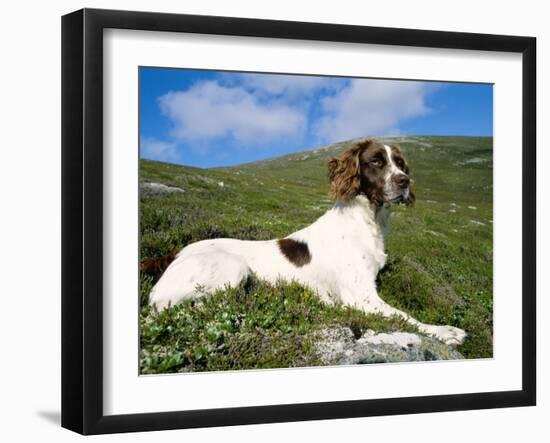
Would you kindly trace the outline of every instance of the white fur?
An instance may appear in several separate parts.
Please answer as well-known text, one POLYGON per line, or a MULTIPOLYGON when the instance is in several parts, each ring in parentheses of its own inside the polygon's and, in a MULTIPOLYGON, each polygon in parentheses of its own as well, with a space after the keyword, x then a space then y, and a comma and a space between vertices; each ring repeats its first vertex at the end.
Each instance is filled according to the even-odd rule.
POLYGON ((380 312, 386 316, 399 315, 418 326, 421 331, 436 336, 448 344, 455 345, 462 343, 466 334, 458 328, 423 324, 387 304, 378 296, 375 282, 377 274, 386 262, 383 240, 388 224, 390 210, 389 205, 376 209, 362 194, 348 203, 338 202, 313 224, 286 237, 307 243, 311 256, 309 263, 299 267, 290 262, 280 251, 277 240, 263 241, 245 241, 233 239, 217 239, 200 241, 184 248, 166 270, 151 292, 150 301, 160 309, 200 295, 196 288, 203 287, 206 291, 236 285, 253 272, 259 277, 273 283, 279 279, 294 280, 312 288, 323 301, 330 302, 337 300, 368 312, 380 312))
POLYGON ((389 162, 390 168, 389 168, 385 178, 386 183, 390 183, 390 180, 392 176, 397 175, 406 175, 402 170, 398 168, 393 159, 391 148, 387 145, 384 145, 386 152, 387 157, 389 162))

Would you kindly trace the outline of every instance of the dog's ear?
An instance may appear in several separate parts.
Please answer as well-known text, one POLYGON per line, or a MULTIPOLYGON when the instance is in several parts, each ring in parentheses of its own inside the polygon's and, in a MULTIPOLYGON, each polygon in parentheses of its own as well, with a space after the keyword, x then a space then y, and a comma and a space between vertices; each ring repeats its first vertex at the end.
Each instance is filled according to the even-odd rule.
POLYGON ((408 199, 405 206, 414 207, 416 199, 416 197, 412 183, 409 188, 409 195, 408 199))
POLYGON ((349 201, 359 194, 361 186, 361 180, 360 157, 370 142, 368 141, 356 144, 342 154, 337 158, 333 157, 327 161, 327 165, 332 198, 344 201, 349 201))
POLYGON ((332 182, 338 168, 339 164, 339 159, 335 157, 331 157, 333 158, 328 159, 326 164, 327 164, 328 173, 329 181, 332 182))

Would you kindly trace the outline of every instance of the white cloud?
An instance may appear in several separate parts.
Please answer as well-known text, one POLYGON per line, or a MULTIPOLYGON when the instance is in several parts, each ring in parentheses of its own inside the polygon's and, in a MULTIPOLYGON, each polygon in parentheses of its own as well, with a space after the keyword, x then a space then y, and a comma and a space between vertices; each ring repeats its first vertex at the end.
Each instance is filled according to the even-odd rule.
POLYGON ((230 138, 242 145, 257 145, 277 139, 302 136, 306 130, 307 118, 303 112, 278 100, 261 100, 254 94, 241 87, 232 87, 220 85, 217 81, 203 81, 195 84, 185 91, 172 91, 158 98, 161 112, 172 121, 173 127, 171 134, 174 138, 184 141, 193 141, 204 144, 220 138, 230 138))
POLYGON ((424 82, 366 79, 348 79, 306 76, 249 74, 229 75, 221 74, 214 80, 205 80, 194 83, 187 90, 171 91, 158 98, 159 108, 172 124, 168 142, 151 139, 142 140, 142 157, 181 163, 178 153, 178 146, 186 145, 190 149, 202 153, 210 152, 214 146, 228 147, 228 142, 235 147, 249 147, 260 148, 275 144, 300 145, 307 140, 307 145, 340 141, 363 136, 397 134, 403 121, 431 112, 426 103, 426 97, 434 88, 431 84, 424 82))
POLYGON ((238 77, 244 88, 271 95, 283 95, 287 99, 292 99, 305 96, 310 96, 322 90, 333 91, 340 89, 346 80, 336 78, 296 75, 249 74, 242 74, 238 77))
POLYGON ((334 95, 325 97, 321 101, 323 115, 316 123, 314 129, 315 134, 324 142, 334 142, 361 136, 376 135, 399 132, 398 125, 403 120, 428 113, 429 109, 425 103, 425 97, 430 90, 425 82, 400 81, 367 79, 352 79, 348 85, 334 95))
POLYGON ((150 137, 140 137, 140 157, 147 159, 168 162, 179 162, 180 158, 178 153, 177 146, 175 143, 161 141, 150 137))

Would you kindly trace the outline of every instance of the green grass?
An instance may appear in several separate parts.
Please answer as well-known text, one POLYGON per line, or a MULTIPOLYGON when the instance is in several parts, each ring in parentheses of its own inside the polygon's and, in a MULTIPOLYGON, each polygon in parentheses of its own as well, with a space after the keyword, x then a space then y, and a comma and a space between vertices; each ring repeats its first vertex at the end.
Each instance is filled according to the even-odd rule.
MULTIPOLYGON (((468 339, 458 350, 467 358, 492 357, 492 138, 462 137, 406 137, 387 139, 400 145, 411 165, 417 197, 415 208, 397 207, 392 217, 390 234, 386 241, 388 264, 378 277, 379 292, 386 301, 424 322, 457 326, 468 331, 468 339)), ((314 332, 329 325, 351 326, 353 330, 411 330, 400 319, 385 319, 342 306, 330 306, 320 303, 308 289, 291 282, 272 285, 254 279, 238 288, 228 288, 197 301, 177 305, 158 314, 147 305, 148 293, 153 282, 149 276, 141 275, 141 373, 305 366, 320 364, 313 345, 314 332)), ((141 258, 156 257, 206 238, 229 237, 244 239, 269 239, 285 236, 312 223, 333 204, 328 195, 325 161, 346 147, 341 144, 230 168, 199 169, 141 160, 141 180, 181 187, 186 192, 157 196, 141 195, 141 258)))
POLYGON ((368 328, 384 331, 403 330, 415 331, 399 317, 385 318, 376 314, 366 315, 358 310, 343 306, 331 306, 320 302, 313 292, 295 282, 278 282, 275 286, 253 278, 237 287, 219 290, 197 301, 187 301, 157 314, 150 306, 143 305, 141 315, 142 373, 160 373, 178 371, 192 371, 312 366, 321 364, 314 347, 315 333, 321 325, 346 325, 357 333, 368 328))

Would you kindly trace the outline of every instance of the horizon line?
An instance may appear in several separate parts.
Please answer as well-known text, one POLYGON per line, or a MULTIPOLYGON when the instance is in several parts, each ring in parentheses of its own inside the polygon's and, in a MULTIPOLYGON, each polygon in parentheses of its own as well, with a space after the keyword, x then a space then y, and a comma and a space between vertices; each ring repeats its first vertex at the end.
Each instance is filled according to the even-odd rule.
POLYGON ((360 139, 395 138, 403 138, 426 137, 439 137, 444 138, 449 137, 457 138, 461 137, 466 138, 493 138, 493 135, 440 135, 434 134, 428 135, 424 134, 420 135, 401 135, 398 134, 394 135, 380 135, 361 137, 357 137, 336 142, 324 145, 318 145, 302 150, 289 153, 283 155, 265 158, 232 165, 203 167, 190 165, 181 163, 176 163, 139 157, 139 161, 144 160, 159 163, 203 170, 227 168, 232 168, 263 161, 267 161, 287 156, 299 154, 305 152, 321 149, 325 149, 333 145, 350 142, 360 139))

